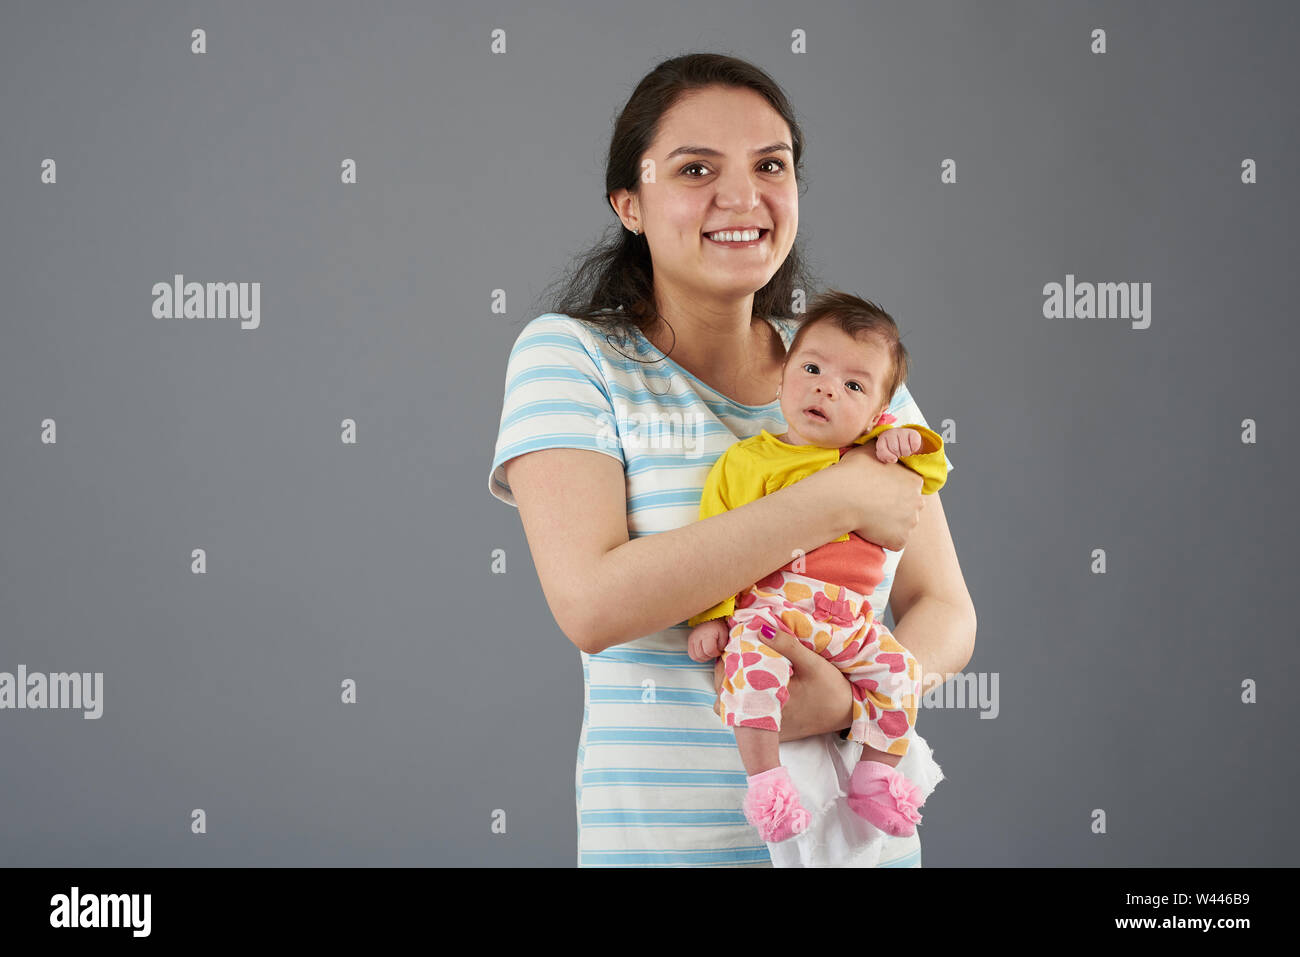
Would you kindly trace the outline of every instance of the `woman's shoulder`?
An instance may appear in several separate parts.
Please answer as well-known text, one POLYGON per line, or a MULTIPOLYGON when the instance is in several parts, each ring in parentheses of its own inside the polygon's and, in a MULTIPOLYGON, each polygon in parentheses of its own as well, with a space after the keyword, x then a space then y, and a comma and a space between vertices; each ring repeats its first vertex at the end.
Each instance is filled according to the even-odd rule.
POLYGON ((601 350, 597 344, 598 340, 587 323, 560 313, 544 313, 529 320, 519 329, 509 355, 509 363, 512 369, 528 368, 539 365, 574 365, 588 368, 600 365, 601 350))
POLYGON ((547 312, 536 316, 525 323, 517 338, 522 339, 530 336, 547 334, 568 336, 588 340, 592 331, 591 324, 581 319, 561 313, 547 312))
POLYGON ((902 415, 919 415, 920 411, 906 383, 901 383, 891 398, 888 411, 896 418, 902 415))
POLYGON ((593 356, 609 354, 613 347, 628 340, 628 333, 617 322, 604 322, 584 317, 577 317, 562 313, 548 312, 539 315, 528 321, 517 336, 516 345, 546 341, 559 345, 581 346, 584 350, 593 356))
POLYGON ((789 348, 800 325, 800 320, 788 317, 769 316, 764 318, 776 329, 781 336, 785 347, 789 348))

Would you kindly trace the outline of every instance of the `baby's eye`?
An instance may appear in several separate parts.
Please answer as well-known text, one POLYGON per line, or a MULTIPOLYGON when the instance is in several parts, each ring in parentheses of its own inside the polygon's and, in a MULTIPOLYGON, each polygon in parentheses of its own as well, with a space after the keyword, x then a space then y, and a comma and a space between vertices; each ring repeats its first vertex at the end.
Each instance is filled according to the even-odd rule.
POLYGON ((803 369, 808 370, 811 366, 812 374, 817 374, 817 365, 811 362, 807 362, 803 364, 803 369))
POLYGON ((857 391, 863 391, 861 386, 856 380, 852 380, 847 384, 852 388, 853 388, 857 391))

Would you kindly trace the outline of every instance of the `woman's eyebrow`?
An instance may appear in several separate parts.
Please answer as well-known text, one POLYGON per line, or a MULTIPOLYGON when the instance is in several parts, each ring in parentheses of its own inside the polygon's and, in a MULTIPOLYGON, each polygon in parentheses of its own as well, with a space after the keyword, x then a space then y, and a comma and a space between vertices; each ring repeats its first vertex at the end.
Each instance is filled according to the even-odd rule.
MULTIPOLYGON (((720 151, 704 146, 688 145, 679 147, 670 153, 665 159, 669 160, 679 155, 701 155, 715 157, 719 157, 723 155, 720 151)), ((750 151, 752 156, 764 155, 784 151, 792 153, 792 149, 787 143, 779 142, 750 151)))

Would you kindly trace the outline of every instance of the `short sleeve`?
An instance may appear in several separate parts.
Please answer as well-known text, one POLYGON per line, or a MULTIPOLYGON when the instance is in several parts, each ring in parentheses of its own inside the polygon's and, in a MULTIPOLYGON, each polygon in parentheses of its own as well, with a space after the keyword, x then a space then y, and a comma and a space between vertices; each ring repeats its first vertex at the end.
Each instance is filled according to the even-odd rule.
POLYGON ((577 318, 551 313, 532 319, 518 336, 508 358, 498 436, 489 476, 489 490, 494 497, 512 506, 518 507, 505 476, 505 462, 527 452, 550 448, 584 449, 606 453, 626 465, 618 435, 610 391, 594 342, 585 326, 577 318))
POLYGON ((727 461, 729 457, 730 449, 716 459, 709 472, 702 490, 698 518, 702 520, 721 514, 731 509, 728 485, 727 461))
MULTIPOLYGON (((907 423, 917 423, 931 428, 914 399, 905 383, 895 392, 890 404, 888 411, 898 422, 907 423)), ((948 446, 944 445, 944 455, 949 473, 953 469, 954 464, 948 452, 948 446)))
MULTIPOLYGON (((727 460, 736 446, 722 453, 708 471, 705 487, 699 495, 699 520, 710 519, 731 510, 731 495, 728 490, 727 460)), ((708 609, 686 619, 686 624, 693 628, 713 618, 726 618, 736 610, 736 597, 732 594, 708 609)))
MULTIPOLYGON (((722 514, 731 509, 726 463, 730 455, 730 450, 721 455, 712 466, 702 491, 699 512, 699 521, 722 514)), ((735 594, 724 599, 710 608, 689 618, 687 624, 692 628, 710 619, 727 617, 734 612, 735 594)))

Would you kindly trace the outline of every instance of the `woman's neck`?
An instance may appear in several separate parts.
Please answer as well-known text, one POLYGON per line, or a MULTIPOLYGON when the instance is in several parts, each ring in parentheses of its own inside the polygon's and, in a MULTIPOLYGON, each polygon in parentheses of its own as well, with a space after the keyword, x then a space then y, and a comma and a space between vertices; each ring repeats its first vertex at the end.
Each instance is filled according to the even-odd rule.
POLYGON ((780 381, 785 348, 779 333, 764 319, 752 316, 739 330, 718 325, 717 320, 696 315, 684 316, 679 314, 679 318, 653 322, 644 334, 660 353, 670 354, 674 362, 711 387, 745 405, 762 405, 774 400, 780 381))

